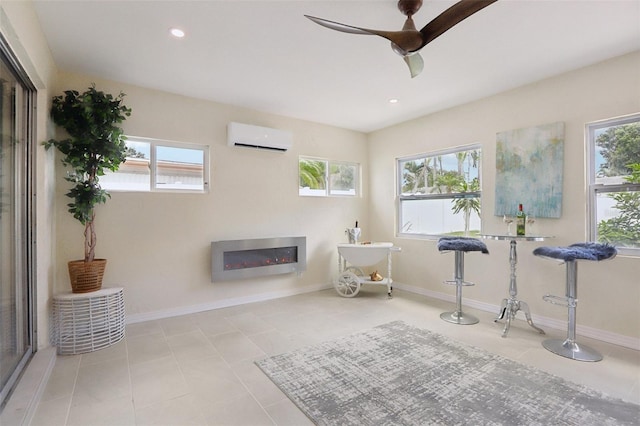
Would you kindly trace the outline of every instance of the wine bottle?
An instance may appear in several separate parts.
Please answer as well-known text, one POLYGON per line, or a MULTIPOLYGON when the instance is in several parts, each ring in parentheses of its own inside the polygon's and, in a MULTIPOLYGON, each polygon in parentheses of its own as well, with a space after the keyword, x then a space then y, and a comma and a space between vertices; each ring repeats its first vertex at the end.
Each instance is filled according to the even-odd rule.
POLYGON ((516 218, 516 234, 519 236, 525 236, 526 215, 523 210, 523 205, 519 203, 518 213, 517 211, 516 218))

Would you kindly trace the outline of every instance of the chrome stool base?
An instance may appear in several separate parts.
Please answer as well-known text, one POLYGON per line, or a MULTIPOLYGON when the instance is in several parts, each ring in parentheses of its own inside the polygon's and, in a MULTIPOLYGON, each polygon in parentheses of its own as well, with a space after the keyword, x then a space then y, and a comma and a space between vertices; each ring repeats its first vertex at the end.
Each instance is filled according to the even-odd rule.
POLYGON ((595 362, 600 361, 604 358, 599 352, 587 346, 579 344, 568 339, 564 340, 560 339, 549 339, 542 342, 543 347, 553 353, 573 360, 589 362, 595 362))
POLYGON ((447 322, 460 325, 470 325, 478 323, 479 319, 474 316, 462 312, 462 287, 467 286, 473 286, 476 284, 464 280, 464 253, 470 251, 480 251, 488 254, 488 250, 483 242, 473 238, 463 237, 441 237, 438 242, 438 249, 440 252, 447 251, 454 251, 455 255, 455 261, 454 280, 450 280, 444 281, 444 284, 456 286, 456 306, 455 311, 444 312, 440 316, 441 319, 447 322))
POLYGON ((565 340, 557 339, 544 340, 542 344, 544 348, 557 355, 579 361, 595 362, 603 359, 602 355, 592 348, 576 343, 576 312, 578 299, 577 290, 577 260, 599 261, 614 258, 617 253, 616 248, 607 244, 588 242, 573 244, 567 247, 539 247, 534 250, 534 255, 564 261, 566 268, 566 297, 544 295, 543 300, 555 304, 568 307, 568 315, 567 337, 565 340))
POLYGON ((440 314, 440 318, 445 321, 451 323, 463 325, 470 325, 478 323, 479 319, 472 315, 463 312, 455 311, 453 312, 445 312, 440 314))

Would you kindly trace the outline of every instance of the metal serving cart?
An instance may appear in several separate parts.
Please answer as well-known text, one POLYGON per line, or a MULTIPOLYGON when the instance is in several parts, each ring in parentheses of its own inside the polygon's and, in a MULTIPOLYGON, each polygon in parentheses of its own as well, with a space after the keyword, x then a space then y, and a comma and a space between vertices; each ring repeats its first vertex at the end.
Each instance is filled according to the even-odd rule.
POLYGON ((392 297, 392 285, 393 281, 391 277, 392 265, 392 253, 401 251, 400 247, 395 246, 390 242, 376 242, 372 243, 338 244, 339 275, 334 279, 334 287, 339 295, 345 297, 353 297, 357 295, 360 290, 362 284, 384 285, 387 286, 387 293, 390 298, 392 297), (380 280, 376 281, 370 279, 370 276, 364 274, 362 267, 373 266, 385 259, 385 255, 387 259, 387 275, 380 280))

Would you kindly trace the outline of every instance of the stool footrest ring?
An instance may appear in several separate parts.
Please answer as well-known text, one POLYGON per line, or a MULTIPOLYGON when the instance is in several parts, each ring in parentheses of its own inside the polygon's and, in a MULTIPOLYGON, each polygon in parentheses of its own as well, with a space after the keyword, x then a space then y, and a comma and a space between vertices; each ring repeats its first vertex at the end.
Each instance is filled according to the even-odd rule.
POLYGON ((475 283, 466 281, 463 280, 459 282, 456 280, 446 280, 442 283, 449 285, 457 285, 459 284, 463 286, 475 286, 475 283))
POLYGON ((558 305, 566 307, 577 307, 577 299, 547 294, 543 296, 543 300, 551 303, 555 305, 558 305))

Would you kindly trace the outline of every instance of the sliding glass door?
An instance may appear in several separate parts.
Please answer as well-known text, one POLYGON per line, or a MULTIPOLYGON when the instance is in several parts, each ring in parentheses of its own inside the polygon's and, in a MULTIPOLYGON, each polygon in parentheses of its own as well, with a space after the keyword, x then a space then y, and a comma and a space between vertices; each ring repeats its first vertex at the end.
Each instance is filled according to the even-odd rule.
POLYGON ((4 403, 11 389, 34 350, 33 317, 33 254, 31 242, 34 235, 32 220, 34 210, 32 192, 32 177, 33 167, 32 152, 34 145, 32 134, 32 115, 34 98, 34 91, 21 71, 0 34, 0 380, 0 404, 4 403))

